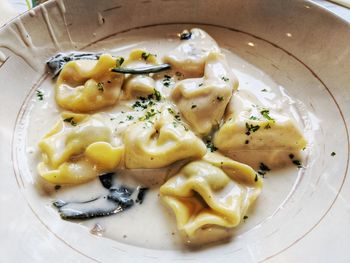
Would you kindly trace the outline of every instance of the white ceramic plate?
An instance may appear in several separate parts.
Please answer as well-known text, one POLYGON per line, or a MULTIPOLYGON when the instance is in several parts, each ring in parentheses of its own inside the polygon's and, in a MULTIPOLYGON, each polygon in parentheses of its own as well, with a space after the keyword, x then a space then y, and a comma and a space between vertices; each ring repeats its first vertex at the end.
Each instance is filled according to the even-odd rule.
MULTIPOLYGON (((0 258, 7 262, 95 262, 151 262, 155 261, 180 262, 206 261, 241 262, 348 262, 350 258, 348 247, 350 240, 350 186, 348 181, 350 104, 350 24, 309 1, 193 1, 150 0, 134 1, 98 1, 76 0, 56 0, 45 4, 15 19, 0 29, 0 106, 0 136, 2 150, 0 162, 2 173, 0 188, 0 245, 1 249, 0 258), (114 240, 93 235, 83 226, 61 220, 50 206, 48 199, 42 196, 35 186, 36 169, 28 163, 31 150, 28 146, 28 137, 32 133, 43 134, 43 124, 38 122, 33 113, 38 88, 50 93, 50 79, 45 70, 45 60, 61 50, 112 50, 126 44, 147 45, 149 39, 166 40, 184 28, 189 28, 194 26, 203 28, 214 37, 222 47, 232 52, 258 69, 251 74, 263 83, 267 83, 266 76, 285 88, 292 97, 302 102, 309 114, 305 124, 309 121, 318 127, 312 138, 304 168, 294 173, 285 172, 266 180, 264 194, 256 206, 259 213, 238 230, 234 238, 230 242, 197 250, 175 249, 160 245, 150 246, 147 240, 137 243, 122 239, 114 240)), ((140 239, 156 226, 151 218, 138 224, 140 239)), ((235 69, 243 76, 246 71, 238 62, 235 69)), ((164 244, 172 237, 164 235, 164 244)))

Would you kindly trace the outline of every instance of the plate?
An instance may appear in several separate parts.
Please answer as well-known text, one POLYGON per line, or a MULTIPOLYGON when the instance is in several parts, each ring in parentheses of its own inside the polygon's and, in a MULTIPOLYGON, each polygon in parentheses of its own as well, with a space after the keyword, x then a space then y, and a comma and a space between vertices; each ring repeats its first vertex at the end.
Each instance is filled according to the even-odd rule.
MULTIPOLYGON (((3 212, 0 218, 0 244, 2 248, 2 258, 9 261, 43 262, 49 260, 53 262, 65 261, 70 262, 113 262, 118 259, 127 262, 152 262, 156 261, 179 262, 208 261, 219 260, 223 262, 279 262, 284 261, 331 262, 347 262, 350 258, 346 245, 350 240, 350 214, 348 170, 349 160, 350 84, 350 24, 310 1, 218 1, 214 3, 208 0, 200 1, 143 0, 137 1, 102 1, 66 0, 56 0, 44 4, 15 19, 0 30, 1 138, 2 153, 0 160, 2 171, 2 182, 0 186, 0 206, 3 212), (51 56, 62 50, 113 50, 119 53, 118 47, 125 46, 149 45, 149 40, 154 39, 159 42, 171 38, 183 28, 201 27, 217 40, 220 46, 236 55, 238 62, 233 66, 240 77, 247 72, 244 63, 251 65, 254 78, 265 84, 271 80, 286 90, 291 97, 303 104, 298 109, 309 113, 303 124, 315 127, 304 168, 293 173, 283 172, 281 176, 273 175, 265 180, 264 198, 258 202, 260 216, 250 217, 236 233, 230 242, 194 250, 185 247, 175 249, 160 245, 150 246, 146 239, 137 243, 121 239, 114 240, 90 234, 85 226, 61 220, 37 188, 35 182, 36 172, 28 160, 33 150, 28 145, 28 139, 31 133, 43 134, 42 125, 33 113, 33 108, 36 101, 36 90, 40 89, 49 92, 50 80, 45 67, 45 61, 51 56)), ((158 227, 154 220, 145 220, 135 226, 141 238, 150 229, 158 227)), ((172 237, 164 235, 164 244, 172 237)))

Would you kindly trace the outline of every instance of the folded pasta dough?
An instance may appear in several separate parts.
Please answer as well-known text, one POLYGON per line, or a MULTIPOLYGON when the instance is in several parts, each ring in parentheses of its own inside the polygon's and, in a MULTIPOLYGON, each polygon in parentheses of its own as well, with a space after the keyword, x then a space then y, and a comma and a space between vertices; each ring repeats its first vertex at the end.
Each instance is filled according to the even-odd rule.
POLYGON ((205 60, 210 52, 220 52, 220 49, 214 39, 209 36, 206 32, 202 30, 197 28, 193 28, 190 32, 191 32, 190 38, 185 40, 181 40, 181 44, 174 50, 170 51, 163 59, 164 62, 171 64, 173 68, 181 72, 187 77, 202 77, 204 73, 205 60))
POLYGON ((160 192, 162 199, 173 211, 176 217, 178 229, 190 238, 195 236, 198 229, 207 226, 216 226, 232 228, 238 225, 249 207, 261 192, 263 181, 250 166, 232 160, 217 153, 207 153, 201 160, 192 162, 184 166, 175 176, 171 178, 160 188, 160 192))
POLYGON ((154 115, 153 119, 149 118, 140 121, 133 124, 128 127, 124 134, 125 156, 125 164, 127 168, 161 168, 180 160, 191 158, 201 158, 206 152, 206 145, 190 131, 187 129, 179 122, 175 118, 168 110, 163 108, 159 113, 152 109, 148 112, 149 116, 154 115))
POLYGON ((114 105, 117 101, 119 97, 124 78, 123 74, 114 73, 109 69, 116 67, 117 63, 115 58, 110 55, 104 54, 100 56, 99 60, 80 60, 68 62, 63 68, 57 80, 55 91, 56 103, 63 108, 75 112, 86 112, 95 111, 108 106, 114 105))
POLYGON ((267 99, 262 102, 257 99, 254 94, 246 90, 241 90, 233 95, 231 100, 227 108, 226 121, 214 136, 214 143, 217 148, 226 152, 241 150, 279 150, 298 151, 304 148, 307 143, 301 130, 294 119, 285 113, 275 109, 274 105, 268 103, 267 99))
POLYGON ((42 153, 43 161, 38 164, 38 172, 43 178, 52 183, 67 184, 72 184, 83 183, 96 177, 99 173, 109 171, 115 168, 119 163, 123 156, 124 150, 121 146, 117 147, 111 145, 112 137, 111 130, 105 123, 103 118, 99 115, 89 115, 69 113, 63 113, 62 118, 48 134, 40 141, 38 146, 42 153))
POLYGON ((205 64, 204 78, 196 78, 181 80, 172 91, 172 98, 180 110, 182 114, 197 134, 201 135, 205 135, 209 133, 215 125, 219 125, 224 114, 227 105, 232 95, 233 90, 239 85, 237 79, 230 70, 223 54, 219 53, 210 53, 207 58, 205 64))

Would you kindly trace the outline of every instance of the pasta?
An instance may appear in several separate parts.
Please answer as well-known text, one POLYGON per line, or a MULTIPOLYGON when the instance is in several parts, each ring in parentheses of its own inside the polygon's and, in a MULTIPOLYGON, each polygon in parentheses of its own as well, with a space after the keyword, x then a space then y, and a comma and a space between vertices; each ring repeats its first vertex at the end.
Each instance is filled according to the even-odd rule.
MULTIPOLYGON (((180 33, 180 41, 172 43, 172 50, 160 56, 145 49, 134 49, 125 57, 96 53, 61 53, 48 62, 55 76, 59 73, 55 86, 55 98, 61 114, 57 123, 37 144, 42 157, 37 167, 39 175, 50 184, 77 185, 99 178, 107 195, 93 200, 96 204, 108 201, 103 209, 99 207, 89 208, 89 202, 72 202, 71 206, 59 204, 55 205, 66 218, 88 218, 110 215, 123 211, 143 199, 142 194, 148 189, 142 188, 147 180, 160 186, 159 193, 162 201, 175 215, 177 227, 185 240, 195 240, 199 233, 209 229, 231 229, 239 225, 251 206, 262 191, 264 173, 270 169, 261 161, 257 173, 250 165, 230 153, 248 151, 254 157, 265 151, 298 152, 307 146, 307 142, 297 122, 288 111, 284 111, 270 98, 266 98, 241 86, 227 61, 225 56, 213 38, 201 29, 194 29, 180 33), (142 187, 112 186, 113 172, 120 172, 140 183, 142 187), (69 207, 80 207, 84 213, 77 210, 72 214, 69 207)), ((294 158, 293 154, 286 157, 294 158)))
POLYGON ((220 52, 220 49, 214 39, 213 39, 204 31, 200 29, 194 28, 187 34, 189 35, 188 39, 180 44, 176 49, 172 51, 164 57, 164 62, 171 64, 174 68, 180 71, 186 75, 186 77, 202 77, 204 73, 204 70, 206 59, 210 52, 220 52))
POLYGON ((175 213, 179 230, 190 237, 194 236, 196 231, 203 226, 214 225, 231 228, 238 225, 250 205, 260 193, 262 186, 262 179, 259 179, 254 170, 250 167, 241 163, 236 162, 218 154, 208 153, 202 160, 192 162, 183 167, 175 176, 171 178, 160 188, 160 192, 164 201, 175 213))
POLYGON ((138 122, 128 127, 125 133, 124 139, 125 149, 125 163, 127 168, 158 168, 166 166, 176 161, 189 158, 200 158, 205 154, 206 150, 204 143, 191 132, 181 125, 177 123, 175 117, 167 110, 163 109, 160 115, 155 118, 152 124, 146 121, 138 122))
POLYGON ((228 110, 226 121, 214 136, 214 144, 221 150, 227 151, 246 150, 282 150, 297 151, 306 147, 306 141, 296 122, 285 114, 278 112, 271 108, 267 108, 262 105, 254 104, 242 91, 234 95, 231 100, 228 110), (255 105, 255 107, 250 106, 255 105))
POLYGON ((238 84, 235 77, 231 74, 227 64, 223 55, 219 53, 210 53, 206 59, 204 75, 204 78, 187 79, 180 81, 172 91, 172 97, 179 108, 184 117, 188 121, 195 132, 201 135, 205 135, 209 133, 214 125, 218 126, 223 116, 225 109, 234 89, 238 84))
POLYGON ((83 113, 98 110, 108 106, 114 105, 117 101, 120 95, 121 87, 123 83, 124 75, 110 72, 110 69, 116 66, 116 59, 109 55, 105 54, 100 56, 99 61, 91 60, 81 60, 68 62, 58 77, 56 85, 56 101, 59 106, 66 110, 83 113))
POLYGON ((119 163, 123 155, 123 147, 115 147, 110 144, 112 140, 111 131, 105 124, 103 118, 98 115, 94 115, 90 116, 81 114, 63 113, 62 118, 54 127, 39 143, 39 147, 42 152, 43 158, 43 162, 39 163, 38 168, 39 173, 43 178, 52 183, 70 184, 75 184, 88 181, 96 177, 99 173, 114 169, 119 163))

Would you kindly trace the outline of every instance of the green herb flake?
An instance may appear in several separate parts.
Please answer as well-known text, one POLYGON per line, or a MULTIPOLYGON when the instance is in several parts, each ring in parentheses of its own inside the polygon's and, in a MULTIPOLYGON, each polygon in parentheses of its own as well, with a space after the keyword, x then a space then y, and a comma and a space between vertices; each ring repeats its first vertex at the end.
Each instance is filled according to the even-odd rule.
POLYGON ((172 81, 172 77, 168 75, 164 75, 164 78, 162 82, 165 87, 169 87, 171 85, 172 81))
POLYGON ((159 101, 163 98, 162 97, 161 94, 158 90, 154 89, 154 95, 156 100, 159 101))
POLYGON ((216 99, 221 102, 222 100, 223 102, 224 97, 222 96, 217 96, 217 98, 216 99))
POLYGON ((245 126, 246 124, 246 128, 247 130, 245 134, 248 135, 252 134, 250 133, 253 132, 257 132, 255 131, 259 130, 260 126, 258 125, 254 125, 246 123, 245 126))
POLYGON ((246 214, 243 218, 243 220, 249 219, 248 218, 248 216, 246 214))
POLYGON ((337 154, 334 152, 332 152, 331 155, 333 157, 337 154))
POLYGON ((199 83, 198 87, 199 85, 199 87, 203 86, 203 83, 199 83))
POLYGON ((259 118, 255 116, 250 116, 250 118, 248 119, 253 120, 258 120, 259 118))
POLYGON ((127 117, 128 120, 133 120, 135 118, 133 116, 129 115, 127 117))
POLYGON ((206 146, 211 152, 215 152, 215 151, 219 149, 216 147, 215 146, 212 142, 213 141, 207 140, 206 146))
POLYGON ((181 121, 181 119, 180 114, 179 116, 178 114, 174 116, 177 121, 181 121))
POLYGON ((271 125, 269 123, 265 125, 264 129, 271 129, 271 125))
POLYGON ((260 91, 262 92, 267 92, 267 88, 266 90, 265 88, 260 91))
POLYGON ((116 67, 120 67, 123 63, 125 60, 123 57, 117 57, 116 60, 116 67))
POLYGON ((152 55, 148 52, 142 52, 141 57, 142 59, 146 60, 152 55))
POLYGON ((102 82, 98 82, 97 85, 97 89, 102 92, 104 91, 104 83, 102 82))
POLYGON ((73 126, 76 126, 78 124, 74 121, 74 117, 70 117, 65 119, 62 121, 69 123, 73 126))
POLYGON ((272 171, 271 170, 268 166, 261 162, 259 166, 258 174, 259 174, 264 177, 264 176, 268 171, 272 171))
POLYGON ((254 181, 257 182, 258 180, 258 174, 255 174, 255 176, 254 181))
POLYGON ((38 99, 38 100, 42 101, 44 98, 44 93, 40 90, 36 90, 36 95, 38 99))
POLYGON ((297 160, 292 160, 292 163, 298 167, 298 168, 302 168, 302 166, 301 161, 297 160))
POLYGON ((260 111, 261 114, 265 119, 275 122, 275 120, 269 116, 270 113, 268 109, 264 109, 260 111))
POLYGON ((196 105, 192 105, 191 108, 192 109, 196 108, 198 106, 196 105))
POLYGON ((228 82, 229 80, 230 79, 224 76, 223 75, 221 79, 224 80, 222 81, 228 82))
POLYGON ((174 114, 176 113, 172 110, 174 109, 168 108, 167 109, 170 114, 174 114))

